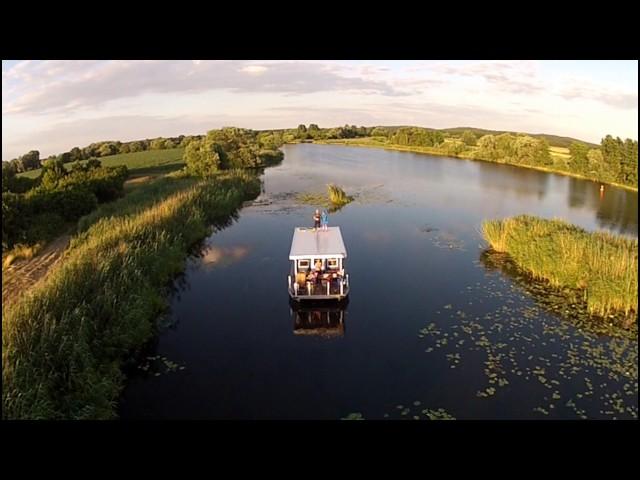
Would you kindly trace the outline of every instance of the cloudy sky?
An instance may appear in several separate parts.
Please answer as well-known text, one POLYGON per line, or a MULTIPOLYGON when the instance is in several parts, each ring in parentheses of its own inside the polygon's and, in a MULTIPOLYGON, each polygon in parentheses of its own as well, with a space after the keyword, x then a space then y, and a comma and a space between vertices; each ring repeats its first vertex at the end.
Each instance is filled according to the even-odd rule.
POLYGON ((204 61, 2 61, 2 158, 8 160, 35 148, 45 156, 103 140, 128 140, 185 134, 201 134, 212 128, 235 126, 257 129, 291 128, 301 124, 318 123, 322 128, 350 124, 365 125, 413 125, 437 128, 462 126, 563 135, 598 143, 605 134, 638 139, 638 61, 204 61))

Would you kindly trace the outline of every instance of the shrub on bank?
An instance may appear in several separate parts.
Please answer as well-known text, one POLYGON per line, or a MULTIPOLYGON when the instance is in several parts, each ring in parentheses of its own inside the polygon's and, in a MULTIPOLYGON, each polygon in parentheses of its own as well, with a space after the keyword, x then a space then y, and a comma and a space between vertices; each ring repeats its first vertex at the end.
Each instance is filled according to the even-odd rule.
POLYGON ((80 167, 69 173, 53 164, 45 168, 40 185, 23 194, 3 192, 3 208, 2 230, 3 248, 10 248, 19 243, 31 244, 48 240, 60 232, 66 222, 72 222, 95 209, 98 203, 112 200, 121 195, 128 172, 126 166, 110 167, 80 167))

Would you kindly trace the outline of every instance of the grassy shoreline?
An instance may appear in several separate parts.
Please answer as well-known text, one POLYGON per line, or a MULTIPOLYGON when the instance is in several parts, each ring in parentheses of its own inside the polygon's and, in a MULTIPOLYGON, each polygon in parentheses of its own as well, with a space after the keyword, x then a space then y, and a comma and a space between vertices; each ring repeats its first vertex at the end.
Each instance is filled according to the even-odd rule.
POLYGON ((516 264, 536 278, 545 280, 555 287, 581 292, 590 313, 601 317, 622 314, 637 321, 638 289, 638 241, 604 232, 589 232, 561 220, 549 220, 527 215, 522 215, 505 219, 485 221, 482 226, 482 234, 494 251, 508 253, 516 264))
POLYGON ((143 188, 132 198, 125 197, 111 204, 102 216, 99 210, 82 225, 81 234, 73 239, 62 263, 21 300, 3 311, 3 419, 97 419, 114 418, 116 403, 125 379, 120 369, 130 352, 141 347, 154 332, 153 321, 168 305, 164 293, 170 280, 184 268, 184 261, 192 246, 208 234, 212 223, 229 219, 245 201, 260 194, 259 179, 243 171, 216 175, 212 180, 198 180, 194 178, 164 178, 145 195, 143 188))
POLYGON ((613 182, 598 180, 575 173, 546 167, 512 163, 508 162, 498 162, 474 157, 466 153, 459 154, 442 152, 435 148, 431 147, 401 146, 403 145, 386 144, 373 142, 364 142, 358 141, 332 140, 323 140, 315 141, 312 143, 330 145, 341 145, 365 148, 376 148, 394 151, 399 151, 449 157, 495 164, 508 165, 536 170, 547 173, 552 173, 572 177, 621 188, 635 192, 638 192, 638 188, 613 182))

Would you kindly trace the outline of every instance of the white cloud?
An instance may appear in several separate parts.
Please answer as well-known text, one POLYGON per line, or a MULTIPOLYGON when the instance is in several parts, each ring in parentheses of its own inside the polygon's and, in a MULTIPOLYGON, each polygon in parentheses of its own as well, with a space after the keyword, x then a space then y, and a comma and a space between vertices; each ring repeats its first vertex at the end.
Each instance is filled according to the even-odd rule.
POLYGON ((384 82, 340 75, 318 62, 282 62, 271 64, 269 68, 258 65, 245 65, 238 69, 245 62, 223 61, 201 61, 198 65, 188 61, 117 61, 105 62, 98 65, 77 61, 68 63, 17 65, 6 74, 8 78, 19 78, 23 83, 22 90, 3 97, 3 114, 66 112, 79 109, 90 109, 116 99, 138 96, 147 93, 168 93, 175 94, 200 92, 221 89, 244 93, 268 92, 290 94, 303 94, 324 91, 350 91, 356 93, 376 93, 384 95, 400 95, 404 94, 384 82), (51 81, 40 76, 41 72, 55 71, 63 66, 72 73, 51 81))
POLYGON ((461 126, 565 135, 596 142, 607 133, 637 138, 637 76, 626 63, 552 62, 511 61, 397 62, 300 61, 284 60, 237 61, 187 60, 183 61, 40 61, 3 62, 3 159, 12 158, 34 148, 46 155, 101 140, 113 139, 124 140, 199 133, 226 125, 234 125, 257 129, 294 127, 301 123, 318 123, 322 128, 350 124, 365 125, 415 125, 439 128, 461 126), (612 69, 621 72, 620 81, 611 73, 612 69))
POLYGON ((249 65, 240 69, 240 71, 251 74, 255 75, 259 75, 262 74, 268 70, 266 66, 260 65, 249 65))

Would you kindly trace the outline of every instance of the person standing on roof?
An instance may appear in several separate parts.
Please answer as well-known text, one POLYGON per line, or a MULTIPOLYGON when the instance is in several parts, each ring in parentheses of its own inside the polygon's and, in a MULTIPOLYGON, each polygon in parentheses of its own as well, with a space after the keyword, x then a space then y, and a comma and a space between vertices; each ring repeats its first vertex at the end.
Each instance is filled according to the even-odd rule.
POLYGON ((325 210, 323 210, 321 216, 322 229, 325 231, 328 229, 328 212, 325 210))
POLYGON ((318 230, 320 228, 321 224, 321 215, 319 209, 316 209, 313 217, 314 223, 314 230, 318 230))

